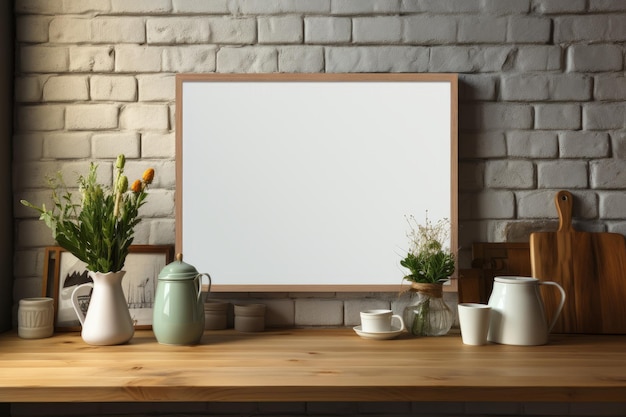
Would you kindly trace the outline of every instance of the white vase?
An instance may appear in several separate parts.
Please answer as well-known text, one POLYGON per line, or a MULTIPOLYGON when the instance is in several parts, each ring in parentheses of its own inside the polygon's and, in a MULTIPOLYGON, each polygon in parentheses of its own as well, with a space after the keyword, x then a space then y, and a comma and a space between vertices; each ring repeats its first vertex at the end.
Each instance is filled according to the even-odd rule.
POLYGON ((134 327, 125 296, 123 292, 121 283, 126 271, 110 272, 106 273, 89 271, 89 275, 94 282, 80 285, 72 292, 72 302, 82 326, 81 336, 85 342, 91 345, 116 345, 128 342, 134 336, 134 327), (79 304, 78 297, 79 289, 85 286, 92 286, 93 288, 86 314, 83 314, 79 304))

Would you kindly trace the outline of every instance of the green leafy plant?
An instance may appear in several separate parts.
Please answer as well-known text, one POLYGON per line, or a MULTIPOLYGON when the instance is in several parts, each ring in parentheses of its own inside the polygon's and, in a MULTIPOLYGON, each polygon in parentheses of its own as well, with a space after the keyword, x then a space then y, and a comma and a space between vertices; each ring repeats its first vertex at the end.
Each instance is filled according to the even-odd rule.
POLYGON ((406 256, 400 263, 404 267, 411 271, 403 279, 416 283, 439 283, 448 279, 455 272, 455 258, 453 253, 447 248, 443 246, 449 236, 450 223, 448 219, 443 219, 433 224, 426 215, 425 224, 419 224, 413 216, 408 216, 407 220, 411 229, 407 234, 410 240, 410 247, 406 256))
POLYGON ((53 237, 59 245, 87 264, 88 269, 95 272, 116 272, 122 269, 134 238, 134 228, 141 220, 138 216, 139 209, 146 202, 148 185, 152 183, 154 176, 154 169, 150 168, 145 171, 141 180, 135 180, 129 190, 127 178, 124 174, 125 157, 122 153, 116 160, 113 187, 103 186, 97 182, 97 165, 91 162, 88 176, 79 176, 77 182, 80 195, 80 204, 64 182, 61 174, 57 173, 56 177, 47 179, 52 190, 52 199, 54 206, 48 210, 44 204, 40 207, 34 205, 25 200, 21 200, 22 204, 40 212, 40 217, 51 230, 53 237))

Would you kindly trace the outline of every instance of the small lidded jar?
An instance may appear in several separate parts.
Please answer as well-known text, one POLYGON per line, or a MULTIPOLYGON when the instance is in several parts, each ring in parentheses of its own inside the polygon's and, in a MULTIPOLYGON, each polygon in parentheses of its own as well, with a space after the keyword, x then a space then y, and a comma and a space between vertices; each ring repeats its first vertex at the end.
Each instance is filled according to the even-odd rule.
POLYGON ((262 332, 265 328, 265 314, 266 306, 263 304, 247 304, 243 305, 234 305, 235 321, 235 330, 242 332, 262 332))
POLYGON ((230 303, 218 301, 208 301, 204 303, 205 326, 205 330, 221 330, 227 328, 227 311, 230 303))

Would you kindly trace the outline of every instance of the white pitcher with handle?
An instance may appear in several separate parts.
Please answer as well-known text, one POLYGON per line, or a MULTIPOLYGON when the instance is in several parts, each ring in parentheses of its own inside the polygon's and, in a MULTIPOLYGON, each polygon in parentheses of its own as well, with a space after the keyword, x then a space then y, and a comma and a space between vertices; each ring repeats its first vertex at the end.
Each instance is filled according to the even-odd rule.
POLYGON ((535 278, 506 276, 507 277, 495 277, 493 288, 488 304, 492 309, 488 340, 496 343, 514 345, 525 345, 529 346, 546 344, 548 340, 548 335, 555 323, 563 307, 566 296, 564 289, 557 282, 547 281, 541 281, 535 278), (549 325, 546 318, 544 306, 539 289, 540 285, 550 285, 555 287, 559 290, 561 297, 559 305, 549 325))

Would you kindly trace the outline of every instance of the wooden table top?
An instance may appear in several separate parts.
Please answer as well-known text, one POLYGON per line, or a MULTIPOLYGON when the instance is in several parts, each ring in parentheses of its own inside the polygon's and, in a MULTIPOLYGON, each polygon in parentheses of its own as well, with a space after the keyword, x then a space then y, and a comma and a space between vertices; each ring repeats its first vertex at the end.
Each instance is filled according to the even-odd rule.
POLYGON ((98 347, 85 344, 78 333, 59 333, 48 339, 24 340, 11 331, 0 335, 0 402, 66 402, 183 401, 493 401, 623 401, 626 397, 626 336, 551 335, 549 345, 526 347, 500 345, 472 346, 463 345, 459 336, 412 338, 405 334, 394 340, 368 340, 358 337, 351 328, 337 329, 289 329, 247 334, 230 330, 205 332, 200 345, 192 346, 168 346, 158 344, 150 330, 137 331, 130 343, 118 346, 98 347))

